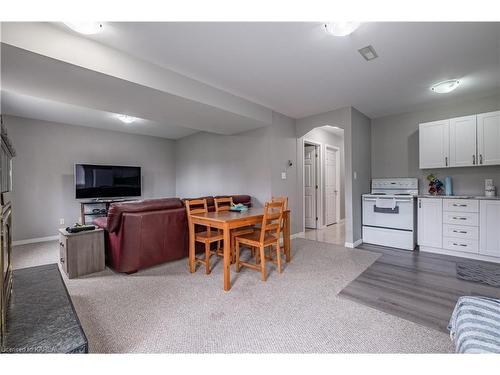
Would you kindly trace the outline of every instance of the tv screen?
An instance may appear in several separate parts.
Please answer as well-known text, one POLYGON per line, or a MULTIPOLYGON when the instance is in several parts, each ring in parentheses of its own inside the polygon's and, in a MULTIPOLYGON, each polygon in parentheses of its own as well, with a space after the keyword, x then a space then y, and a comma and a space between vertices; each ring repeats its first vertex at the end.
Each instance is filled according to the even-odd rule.
POLYGON ((75 164, 75 181, 76 199, 95 198, 136 197, 141 195, 141 167, 125 166, 93 165, 87 164, 75 164))

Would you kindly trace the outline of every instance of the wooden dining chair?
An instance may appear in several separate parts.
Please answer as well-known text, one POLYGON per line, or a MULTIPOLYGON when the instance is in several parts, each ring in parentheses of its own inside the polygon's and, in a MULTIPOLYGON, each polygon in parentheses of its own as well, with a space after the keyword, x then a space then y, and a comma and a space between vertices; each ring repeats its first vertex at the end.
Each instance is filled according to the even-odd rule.
MULTIPOLYGON (((199 242, 205 244, 205 258, 201 259, 195 256, 195 262, 198 263, 205 264, 206 274, 210 274, 211 270, 210 261, 210 257, 218 252, 219 248, 214 252, 211 249, 211 244, 217 241, 220 246, 220 241, 223 241, 223 234, 217 230, 212 230, 210 226, 206 226, 206 230, 194 233, 195 242, 199 242)), ((206 199, 199 199, 195 200, 185 200, 186 209, 189 225, 191 226, 192 221, 191 214, 208 213, 207 203, 206 199)))
POLYGON ((236 272, 240 272, 240 267, 244 266, 261 272, 262 281, 266 281, 267 278, 265 248, 270 248, 270 254, 275 246, 276 248, 276 259, 275 263, 277 264, 279 273, 282 272, 280 240, 281 224, 283 216, 284 207, 282 201, 279 202, 267 202, 265 206, 263 218, 260 230, 257 230, 252 233, 239 236, 236 237, 236 272), (258 250, 258 257, 260 261, 256 259, 256 263, 244 262, 240 260, 240 248, 242 244, 258 250))
MULTIPOLYGON (((285 212, 288 208, 288 197, 286 196, 280 196, 274 197, 273 195, 272 200, 272 202, 281 202, 283 205, 283 209, 285 212)), ((283 240, 284 241, 285 240, 284 235, 285 237, 284 230, 284 218, 282 218, 281 225, 281 237, 283 240)), ((272 262, 273 259, 272 252, 269 252, 269 258, 272 262)))
MULTIPOLYGON (((251 226, 247 227, 239 228, 231 230, 230 241, 231 259, 231 263, 235 263, 235 240, 236 236, 238 236, 253 233, 255 229, 251 226)), ((216 212, 220 212, 229 211, 233 204, 232 197, 222 197, 220 198, 214 198, 216 212)), ((222 250, 218 250, 218 255, 221 256, 223 255, 221 251, 222 250)))

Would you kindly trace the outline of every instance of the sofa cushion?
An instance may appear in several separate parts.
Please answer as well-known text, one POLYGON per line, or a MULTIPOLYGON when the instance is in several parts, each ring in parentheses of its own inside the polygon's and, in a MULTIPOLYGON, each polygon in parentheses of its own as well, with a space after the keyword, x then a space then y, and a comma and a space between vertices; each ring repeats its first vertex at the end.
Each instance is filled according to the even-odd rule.
POLYGON ((107 228, 109 232, 117 232, 120 226, 123 213, 136 213, 141 212, 162 210, 183 208, 183 202, 178 198, 163 198, 161 199, 149 199, 140 201, 113 203, 109 208, 107 220, 107 228))

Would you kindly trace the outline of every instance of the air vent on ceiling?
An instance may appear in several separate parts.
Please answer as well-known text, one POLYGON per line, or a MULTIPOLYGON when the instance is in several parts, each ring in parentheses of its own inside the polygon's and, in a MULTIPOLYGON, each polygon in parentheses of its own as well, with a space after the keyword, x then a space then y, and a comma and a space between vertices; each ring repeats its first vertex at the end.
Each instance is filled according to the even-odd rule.
POLYGON ((362 55, 365 60, 370 61, 378 57, 377 53, 371 45, 369 45, 358 50, 358 52, 362 55))

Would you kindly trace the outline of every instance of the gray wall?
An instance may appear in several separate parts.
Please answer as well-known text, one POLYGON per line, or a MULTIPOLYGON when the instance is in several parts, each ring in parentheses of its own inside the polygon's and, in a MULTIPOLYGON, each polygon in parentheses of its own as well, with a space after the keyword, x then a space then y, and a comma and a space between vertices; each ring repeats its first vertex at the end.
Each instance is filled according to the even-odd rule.
POLYGON ((352 195, 353 223, 353 239, 356 241, 362 238, 362 204, 361 195, 365 193, 369 193, 371 189, 370 186, 372 176, 371 165, 371 123, 369 118, 357 110, 352 107, 351 116, 352 140, 352 152, 351 156, 352 164, 352 195))
POLYGON ((420 191, 423 193, 427 191, 427 184, 425 177, 432 172, 442 179, 446 176, 452 176, 454 195, 484 195, 484 179, 492 178, 496 186, 500 186, 500 166, 451 168, 430 170, 419 170, 419 146, 418 127, 419 123, 492 111, 500 110, 500 95, 490 95, 480 96, 473 99, 450 102, 438 106, 428 107, 417 111, 374 119, 371 124, 372 138, 372 174, 374 178, 387 177, 419 177, 420 191))
POLYGON ((142 167, 143 179, 143 197, 158 197, 175 196, 175 154, 174 141, 160 138, 99 130, 94 128, 51 123, 4 115, 4 121, 17 152, 13 162, 13 221, 14 241, 55 235, 60 224, 58 219, 64 218, 67 226, 79 219, 79 205, 75 198, 74 187, 74 164, 78 162, 109 164, 137 165, 142 167))
POLYGON ((319 128, 315 128, 305 135, 304 139, 320 143, 323 145, 331 145, 339 148, 339 152, 340 160, 339 159, 340 169, 339 173, 340 177, 340 188, 339 192, 340 200, 340 219, 345 219, 345 177, 344 142, 344 138, 343 134, 335 134, 331 132, 324 129, 319 128))
MULTIPOLYGON (((371 135, 369 119, 357 110, 351 107, 345 107, 336 110, 300 119, 296 121, 297 137, 302 137, 310 131, 315 128, 327 125, 337 126, 344 129, 345 182, 345 234, 347 243, 353 243, 361 239, 361 194, 369 192, 369 182, 371 178, 371 156, 370 151, 371 135), (353 179, 354 171, 357 175, 357 179, 353 179)), ((300 139, 297 144, 298 166, 298 189, 302 195, 302 191, 303 157, 300 139)), ((302 219, 303 215, 301 204, 299 214, 302 219)))
POLYGON ((299 220, 297 204, 297 190, 295 121, 283 115, 273 113, 273 122, 271 126, 231 136, 226 136, 209 133, 200 133, 180 139, 176 143, 176 195, 186 197, 193 197, 205 195, 236 194, 248 194, 252 196, 253 202, 256 206, 261 206, 273 196, 288 195, 291 212, 292 233, 299 232, 299 220), (281 180, 281 172, 287 172, 287 180, 281 180), (287 168, 288 160, 292 161, 293 167, 287 168))

